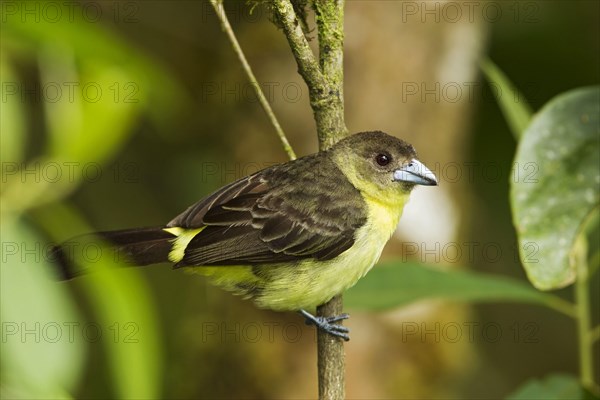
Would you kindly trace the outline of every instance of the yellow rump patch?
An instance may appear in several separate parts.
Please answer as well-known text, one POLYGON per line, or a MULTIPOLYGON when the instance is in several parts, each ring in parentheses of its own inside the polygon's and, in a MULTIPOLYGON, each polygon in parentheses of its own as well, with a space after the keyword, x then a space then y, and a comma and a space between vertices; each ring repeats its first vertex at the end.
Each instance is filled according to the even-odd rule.
POLYGON ((189 243, 196 235, 202 231, 206 227, 202 227, 197 229, 187 229, 179 227, 164 228, 163 230, 174 235, 175 237, 173 240, 173 247, 169 255, 169 261, 176 263, 182 260, 185 254, 185 250, 189 243))

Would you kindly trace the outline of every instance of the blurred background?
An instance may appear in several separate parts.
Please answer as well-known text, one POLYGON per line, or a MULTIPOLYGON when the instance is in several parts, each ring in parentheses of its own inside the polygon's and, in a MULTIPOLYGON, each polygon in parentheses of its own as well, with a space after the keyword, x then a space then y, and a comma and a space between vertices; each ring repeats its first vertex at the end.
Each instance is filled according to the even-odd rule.
MULTIPOLYGON (((204 278, 172 270, 168 265, 106 271, 95 247, 79 249, 99 271, 66 284, 54 281, 48 259, 50 245, 84 232, 163 224, 200 198, 232 180, 286 160, 286 155, 254 94, 208 1, 159 1, 3 2, 1 33, 2 286, 2 398, 310 398, 317 397, 315 334, 297 315, 257 310, 252 304, 210 286, 204 278)), ((528 284, 518 257, 508 198, 515 141, 497 105, 498 96, 519 96, 492 88, 482 79, 478 63, 486 55, 502 68, 535 111, 560 92, 600 82, 600 4, 596 1, 482 1, 464 2, 352 1, 345 5, 345 120, 350 131, 382 130, 411 142, 442 183, 437 188, 417 188, 382 259, 408 261, 515 278, 528 284)), ((383 312, 349 310, 352 339, 345 347, 348 398, 502 398, 530 378, 557 372, 577 374, 577 343, 574 321, 555 311, 538 306, 518 304, 469 304, 437 300, 434 288, 429 299, 383 312)), ((249 61, 296 153, 303 156, 317 150, 316 132, 306 89, 282 32, 271 23, 267 8, 228 0, 224 7, 249 61)), ((598 320, 598 273, 592 282, 594 319, 598 320)), ((317 30, 310 15, 312 46, 317 47, 317 30)), ((555 292, 566 300, 572 297, 571 288, 555 292)))

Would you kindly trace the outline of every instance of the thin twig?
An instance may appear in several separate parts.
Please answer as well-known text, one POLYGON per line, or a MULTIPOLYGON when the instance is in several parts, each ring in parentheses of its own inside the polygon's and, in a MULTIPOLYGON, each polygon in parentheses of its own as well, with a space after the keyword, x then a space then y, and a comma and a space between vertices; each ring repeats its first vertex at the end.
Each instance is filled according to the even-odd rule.
POLYGON ((214 8, 223 30, 227 35, 235 52, 243 67, 247 75, 250 82, 255 90, 261 105, 275 129, 286 152, 291 160, 296 159, 296 156, 286 136, 277 119, 260 86, 238 42, 227 17, 224 9, 222 0, 210 0, 211 4, 214 8))

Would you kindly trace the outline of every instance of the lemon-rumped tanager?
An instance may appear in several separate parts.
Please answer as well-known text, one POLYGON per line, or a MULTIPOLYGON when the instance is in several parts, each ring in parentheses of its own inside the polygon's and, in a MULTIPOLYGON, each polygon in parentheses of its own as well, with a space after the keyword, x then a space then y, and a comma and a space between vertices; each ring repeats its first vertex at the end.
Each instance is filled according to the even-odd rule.
MULTIPOLYGON (((307 311, 327 301, 351 287, 373 267, 398 224, 404 206, 414 185, 438 185, 435 175, 418 160, 414 148, 409 144, 385 133, 376 131, 359 133, 343 139, 327 150, 268 168, 224 186, 190 207, 165 226, 97 233, 93 234, 111 244, 117 253, 138 266, 172 261, 174 268, 187 268, 209 277, 214 284, 234 293, 254 300, 258 307, 281 311, 298 311, 311 323, 333 335, 348 339, 348 328, 332 323, 347 318, 347 314, 328 318, 314 316, 307 311)), ((81 273, 63 245, 55 248, 54 254, 63 279, 69 279, 81 273)))

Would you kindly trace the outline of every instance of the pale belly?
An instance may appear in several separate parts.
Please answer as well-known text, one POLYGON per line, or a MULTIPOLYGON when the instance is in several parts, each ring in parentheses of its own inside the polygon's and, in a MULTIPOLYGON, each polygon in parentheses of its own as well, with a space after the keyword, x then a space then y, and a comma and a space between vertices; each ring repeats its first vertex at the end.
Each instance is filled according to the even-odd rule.
MULTIPOLYGON (((259 307, 282 311, 287 310, 312 309, 351 287, 371 269, 378 260, 385 244, 390 237, 374 237, 366 233, 357 235, 357 240, 354 246, 334 259, 317 264, 312 261, 304 261, 295 266, 281 266, 272 271, 273 278, 262 292, 254 299, 259 307)), ((274 268, 266 266, 262 268, 274 268)))

